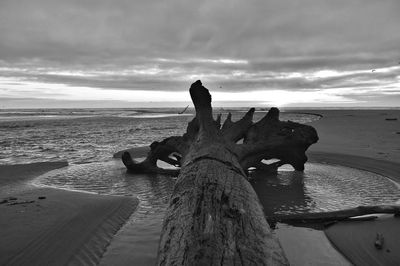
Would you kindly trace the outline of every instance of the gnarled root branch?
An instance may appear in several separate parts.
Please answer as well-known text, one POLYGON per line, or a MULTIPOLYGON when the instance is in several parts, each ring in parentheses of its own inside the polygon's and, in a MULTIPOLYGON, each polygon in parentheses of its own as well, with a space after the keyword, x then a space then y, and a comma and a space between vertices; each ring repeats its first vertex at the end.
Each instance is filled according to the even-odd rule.
MULTIPOLYGON (((196 112, 196 117, 188 123, 186 133, 182 136, 176 136, 167 138, 160 142, 153 142, 150 146, 150 151, 144 161, 139 163, 134 161, 129 155, 124 155, 123 162, 130 171, 138 173, 171 173, 176 174, 179 170, 162 169, 157 166, 157 159, 174 166, 181 166, 181 160, 189 151, 190 145, 197 139, 209 139, 209 135, 217 135, 224 141, 234 156, 237 156, 241 167, 245 170, 251 167, 261 170, 277 168, 284 164, 291 164, 295 170, 302 171, 307 160, 305 153, 309 146, 318 141, 318 137, 317 133, 313 127, 289 121, 285 122, 279 120, 279 110, 273 107, 260 121, 253 123, 253 116, 256 109, 252 108, 239 120, 233 123, 230 112, 221 127, 221 115, 218 115, 216 121, 212 117, 212 108, 203 109, 211 96, 208 92, 203 94, 199 91, 191 90, 191 96, 200 99, 196 112), (261 160, 267 160, 270 159, 278 159, 279 163, 268 165, 263 164, 261 160), (198 137, 200 128, 205 128, 200 134, 198 137), (236 144, 242 140, 243 144, 236 144)), ((195 87, 199 87, 194 83, 195 87)))

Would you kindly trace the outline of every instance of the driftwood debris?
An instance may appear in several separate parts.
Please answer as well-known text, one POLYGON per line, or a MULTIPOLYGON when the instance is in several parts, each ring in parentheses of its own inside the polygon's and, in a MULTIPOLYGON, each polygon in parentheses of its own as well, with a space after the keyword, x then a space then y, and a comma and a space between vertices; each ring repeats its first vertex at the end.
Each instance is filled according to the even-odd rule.
POLYGON ((397 217, 400 213, 400 205, 376 205, 374 206, 360 206, 353 208, 335 211, 326 212, 308 213, 298 214, 280 215, 272 216, 267 218, 270 224, 271 223, 281 222, 286 223, 320 223, 338 221, 348 220, 349 218, 354 217, 372 214, 395 214, 397 217))
POLYGON ((178 112, 178 114, 182 114, 188 109, 189 105, 187 105, 182 111, 178 112))
MULTIPOLYGON (((181 165, 180 173, 175 185, 166 213, 159 243, 158 258, 157 265, 287 265, 288 263, 278 241, 273 237, 255 192, 246 178, 246 174, 242 167, 242 163, 253 154, 252 144, 235 144, 237 140, 244 136, 248 129, 252 126, 251 117, 254 110, 250 111, 241 121, 234 123, 226 122, 220 129, 220 123, 214 120, 212 115, 211 96, 201 82, 197 81, 190 87, 190 94, 196 110, 196 118, 189 123, 186 133, 181 137, 168 138, 152 147, 152 152, 158 155, 158 158, 166 159, 166 155, 172 151, 179 154, 171 163, 181 165)), ((260 144, 273 149, 280 145, 285 145, 281 142, 265 144, 260 137, 260 144)))
MULTIPOLYGON (((229 144, 230 148, 234 147, 232 151, 235 156, 238 156, 238 162, 241 168, 246 171, 251 167, 258 169, 262 169, 275 170, 283 164, 289 164, 293 166, 295 170, 304 171, 304 165, 307 160, 305 153, 309 146, 318 141, 317 133, 313 127, 289 121, 285 122, 279 120, 279 110, 276 108, 271 108, 267 114, 259 121, 255 123, 252 120, 255 109, 252 108, 239 120, 233 123, 230 112, 221 127, 221 114, 208 126, 213 128, 222 141, 229 144), (261 161, 270 159, 279 159, 275 163, 268 165, 261 161), (232 145, 241 141, 242 144, 232 145)), ((189 150, 192 144, 197 138, 199 133, 200 123, 198 115, 188 124, 186 132, 183 136, 175 136, 169 137, 159 142, 155 141, 150 146, 150 150, 145 160, 141 162, 136 162, 132 157, 136 156, 126 152, 122 155, 122 160, 129 171, 136 173, 155 173, 177 175, 179 174, 179 168, 182 164, 182 160, 189 150), (178 169, 164 169, 157 166, 158 159, 174 166, 178 166, 178 169)))

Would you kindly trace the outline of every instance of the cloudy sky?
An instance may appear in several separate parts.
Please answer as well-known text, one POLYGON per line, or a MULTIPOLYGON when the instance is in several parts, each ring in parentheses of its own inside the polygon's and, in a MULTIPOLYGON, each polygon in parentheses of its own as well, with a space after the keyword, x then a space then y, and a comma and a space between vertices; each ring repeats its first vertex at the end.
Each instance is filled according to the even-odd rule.
POLYGON ((189 100, 188 87, 199 78, 212 93, 217 105, 256 106, 336 106, 341 107, 400 106, 400 0, 226 0, 193 1, 171 0, 0 0, 0 108, 21 107, 100 107, 185 106, 189 100))

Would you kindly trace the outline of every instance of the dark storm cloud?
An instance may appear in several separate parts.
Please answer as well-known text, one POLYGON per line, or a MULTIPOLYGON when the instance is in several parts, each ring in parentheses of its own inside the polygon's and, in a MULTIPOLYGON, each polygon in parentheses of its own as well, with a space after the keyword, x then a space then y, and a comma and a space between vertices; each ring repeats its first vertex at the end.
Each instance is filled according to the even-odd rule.
POLYGON ((369 87, 394 84, 399 84, 399 67, 373 74, 364 71, 389 68, 398 65, 400 58, 400 36, 397 32, 400 24, 400 2, 396 0, 375 1, 371 0, 302 0, 198 1, 191 1, 71 0, 1 0, 0 5, 0 77, 74 86, 84 86, 104 89, 185 91, 192 80, 199 78, 206 81, 214 90, 235 92, 246 90, 281 89, 293 91, 369 87), (315 76, 320 70, 336 71, 338 75, 315 76))

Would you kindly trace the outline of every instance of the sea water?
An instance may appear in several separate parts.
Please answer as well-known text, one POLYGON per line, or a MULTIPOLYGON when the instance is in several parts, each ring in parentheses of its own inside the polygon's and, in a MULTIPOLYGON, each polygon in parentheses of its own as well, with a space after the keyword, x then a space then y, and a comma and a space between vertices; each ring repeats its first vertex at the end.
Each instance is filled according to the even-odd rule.
MULTIPOLYGON (((178 114, 181 109, 158 109, 44 109, 0 110, 0 164, 11 164, 66 160, 71 164, 106 161, 110 160, 115 152, 128 148, 148 145, 156 140, 160 141, 167 137, 175 135, 182 135, 185 131, 187 124, 193 117, 193 110, 189 110, 183 114, 178 114)), ((310 122, 320 118, 316 115, 296 113, 282 113, 281 120, 291 120, 301 122, 310 122)), ((240 109, 232 110, 234 120, 239 119, 244 115, 244 111, 240 109)), ((254 121, 260 119, 266 112, 255 112, 254 121)), ((228 110, 217 109, 215 113, 221 113, 226 117, 228 110)))

